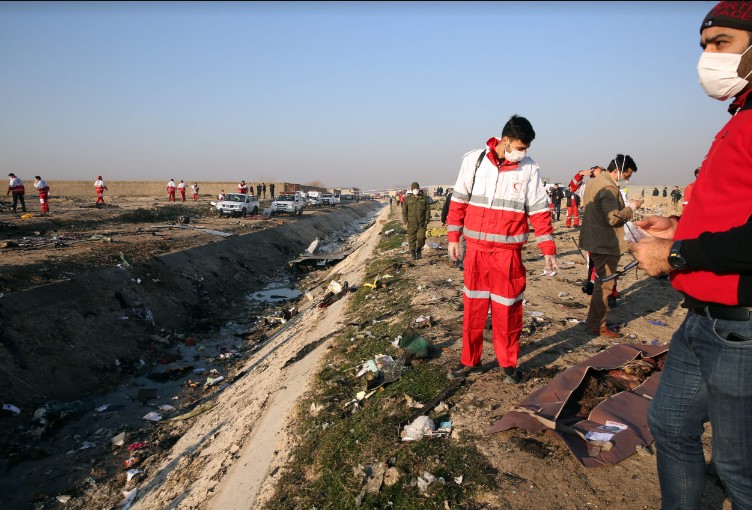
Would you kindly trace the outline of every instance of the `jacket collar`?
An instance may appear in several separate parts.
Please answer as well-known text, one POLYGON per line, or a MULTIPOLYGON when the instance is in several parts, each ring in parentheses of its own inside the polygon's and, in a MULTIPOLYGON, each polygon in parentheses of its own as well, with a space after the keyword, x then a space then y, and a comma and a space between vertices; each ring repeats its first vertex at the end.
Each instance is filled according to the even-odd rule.
POLYGON ((729 106, 728 110, 731 115, 735 115, 736 113, 752 108, 752 101, 750 101, 752 91, 752 87, 747 91, 735 98, 733 102, 729 106))
POLYGON ((499 160, 498 156, 496 152, 496 148, 501 140, 495 137, 491 137, 487 142, 487 152, 486 157, 492 162, 496 168, 500 171, 512 170, 518 168, 519 163, 515 163, 509 162, 504 159, 499 160))

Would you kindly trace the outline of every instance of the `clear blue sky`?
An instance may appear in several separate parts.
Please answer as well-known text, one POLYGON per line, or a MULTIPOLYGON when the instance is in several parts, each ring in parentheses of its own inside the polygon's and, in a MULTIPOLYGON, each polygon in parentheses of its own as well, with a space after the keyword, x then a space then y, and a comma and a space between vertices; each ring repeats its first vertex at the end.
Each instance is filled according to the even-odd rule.
POLYGON ((3 169, 30 180, 38 173, 47 179, 92 179, 101 174, 108 180, 280 180, 305 183, 317 180, 329 186, 373 188, 454 183, 463 153, 483 146, 514 113, 528 117, 537 132, 530 154, 541 166, 542 175, 564 182, 577 170, 597 164, 605 165, 618 151, 632 155, 639 167, 633 185, 690 183, 713 138, 727 120, 726 105, 705 95, 698 83, 699 25, 715 2, 641 2, 359 3, 208 2, 130 3, 0 3, 0 151, 3 169))

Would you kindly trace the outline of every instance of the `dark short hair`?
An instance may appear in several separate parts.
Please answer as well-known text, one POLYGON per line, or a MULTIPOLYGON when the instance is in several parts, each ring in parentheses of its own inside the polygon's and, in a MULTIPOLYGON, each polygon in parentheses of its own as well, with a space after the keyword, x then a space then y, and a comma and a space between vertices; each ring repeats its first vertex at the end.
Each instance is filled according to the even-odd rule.
POLYGON ((507 122, 504 127, 501 134, 502 138, 507 137, 513 140, 519 140, 528 146, 535 138, 535 133, 531 124, 526 118, 514 114, 507 122))
POLYGON ((35 176, 35 179, 41 180, 41 176, 35 176))
POLYGON ((11 177, 15 177, 17 176, 13 173, 9 173, 8 176, 11 177))
POLYGON ((696 168, 694 172, 694 176, 697 177, 700 172, 701 167, 697 167, 699 168, 696 168))
POLYGON ((612 159, 607 168, 607 172, 611 172, 617 169, 623 171, 627 168, 631 168, 633 172, 637 172, 637 167, 633 159, 628 155, 617 154, 617 156, 613 159, 612 159))

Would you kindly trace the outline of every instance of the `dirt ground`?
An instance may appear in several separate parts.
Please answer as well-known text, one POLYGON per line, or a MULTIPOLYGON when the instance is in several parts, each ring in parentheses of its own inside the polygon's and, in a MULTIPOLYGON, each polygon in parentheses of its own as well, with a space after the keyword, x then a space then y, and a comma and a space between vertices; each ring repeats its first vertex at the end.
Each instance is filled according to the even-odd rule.
MULTIPOLYGON (((251 321, 239 317, 229 328, 238 339, 236 346, 220 342, 218 330, 202 335, 202 345, 213 354, 203 366, 216 368, 230 383, 217 389, 186 386, 184 372, 160 387, 158 397, 147 406, 134 400, 131 407, 102 411, 93 429, 76 429, 74 421, 66 425, 64 436, 52 439, 62 460, 36 470, 6 465, 0 485, 9 491, 14 485, 38 483, 35 493, 21 508, 121 508, 128 492, 136 498, 133 508, 261 508, 268 501, 296 443, 291 409, 303 393, 310 390, 311 375, 327 348, 326 339, 344 322, 347 297, 323 311, 301 298, 298 319, 276 334, 250 331, 251 321), (139 417, 159 404, 174 404, 196 415, 168 423, 145 425, 139 417), (305 345, 317 345, 302 361, 285 366, 305 345), (110 448, 109 440, 119 431, 127 431, 124 447, 110 448), (125 462, 136 459, 131 467, 144 471, 127 480, 125 462), (126 410, 138 418, 125 420, 126 410), (88 440, 99 447, 85 447, 88 440)), ((477 448, 492 462, 504 491, 482 495, 476 508, 574 508, 658 509, 661 503, 652 449, 609 468, 584 469, 561 441, 514 430, 487 436, 486 430, 525 396, 544 385, 558 371, 578 363, 615 342, 586 335, 584 326, 570 321, 585 318, 589 298, 580 289, 586 266, 572 239, 578 232, 561 221, 554 224, 561 272, 553 277, 542 276, 543 261, 533 242, 527 245, 522 256, 528 271, 524 321, 532 322, 531 311, 544 313, 534 332, 522 336, 520 366, 527 373, 537 375, 516 386, 502 385, 490 342, 484 345, 484 373, 474 377, 447 401, 454 427, 450 441, 467 435, 481 438, 477 448)), ((16 243, 0 249, 0 293, 7 295, 126 260, 134 264, 160 254, 200 246, 223 238, 195 229, 155 228, 155 223, 173 224, 182 216, 208 210, 208 204, 168 205, 144 197, 118 201, 118 207, 92 210, 89 199, 64 199, 54 205, 52 216, 21 219, 20 214, 0 213, 0 243, 16 243)), ((407 261, 403 277, 414 281, 416 290, 408 313, 416 317, 430 313, 435 323, 423 334, 443 351, 437 363, 452 367, 460 357, 462 271, 448 266, 445 237, 430 238, 421 260, 407 261)), ((666 343, 686 315, 669 283, 634 271, 619 279, 620 301, 607 318, 625 334, 622 343, 666 343), (647 319, 662 321, 666 326, 650 324, 647 319)), ((297 283, 319 300, 326 284, 333 277, 359 283, 380 231, 378 222, 359 239, 365 244, 335 270, 315 272, 297 283)), ((296 219, 231 219, 203 215, 187 224, 239 234, 296 219)), ((717 479, 709 471, 703 508, 730 508, 717 479)), ((118 391, 131 395, 149 385, 144 372, 118 391)), ((180 353, 187 361, 201 353, 187 342, 180 353)), ((709 460, 710 430, 704 437, 709 460)), ((662 199, 648 206, 668 207, 662 199)), ((378 220, 388 220, 388 208, 378 220)), ((622 265, 632 260, 625 254, 622 265)))
MULTIPOLYGON (((5 295, 45 284, 68 279, 85 271, 101 267, 110 267, 123 261, 123 257, 130 263, 139 263, 157 255, 179 251, 217 241, 224 238, 200 230, 212 229, 235 234, 241 234, 294 221, 294 217, 278 216, 268 219, 261 216, 242 218, 218 217, 205 196, 200 202, 171 203, 151 197, 133 196, 109 198, 106 208, 95 208, 91 197, 56 197, 51 203, 52 213, 48 216, 43 216, 33 195, 27 194, 27 207, 30 217, 24 218, 22 212, 10 213, 10 201, 0 199, 0 293, 5 295), (186 225, 199 228, 158 228, 154 225, 177 225, 181 216, 191 216, 193 220, 186 225)), ((326 209, 305 210, 305 215, 318 214, 326 209)), ((260 201, 261 208, 269 207, 271 200, 260 201)))

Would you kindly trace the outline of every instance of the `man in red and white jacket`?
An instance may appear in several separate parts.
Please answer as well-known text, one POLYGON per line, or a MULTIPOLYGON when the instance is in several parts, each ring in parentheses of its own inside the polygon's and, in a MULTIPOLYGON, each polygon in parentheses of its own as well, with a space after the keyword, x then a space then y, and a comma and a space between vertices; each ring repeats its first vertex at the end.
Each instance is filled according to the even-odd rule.
POLYGON ((706 477, 706 467, 702 437, 706 421, 712 426, 712 457, 714 466, 734 509, 752 508, 752 344, 752 164, 750 145, 752 138, 752 63, 749 59, 752 27, 752 2, 721 2, 712 8, 700 26, 702 52, 697 67, 701 86, 710 97, 723 101, 735 97, 729 110, 733 117, 717 133, 702 164, 691 198, 680 219, 652 216, 636 224, 652 236, 631 244, 633 254, 648 275, 670 274, 672 286, 684 296, 682 306, 688 310, 682 325, 674 332, 658 388, 648 410, 648 423, 657 448, 657 465, 664 509, 700 509, 706 477))
POLYGON ((172 177, 168 183, 167 182, 168 201, 170 201, 175 202, 176 186, 176 185, 172 177))
POLYGON ((104 191, 108 189, 103 180, 102 176, 98 176, 94 184, 97 195, 97 199, 95 205, 98 207, 101 202, 102 205, 106 205, 104 201, 103 196, 104 191))
POLYGON ((47 214, 50 212, 48 202, 49 193, 49 189, 50 189, 45 180, 41 179, 41 176, 35 176, 35 183, 34 185, 37 190, 39 194, 41 209, 43 214, 47 214))
POLYGON ((181 196, 181 200, 182 202, 186 202, 186 186, 183 180, 182 180, 178 183, 177 187, 181 196))
POLYGON ((514 115, 505 125, 499 138, 488 139, 486 150, 476 150, 465 154, 454 189, 447 219, 449 254, 454 261, 460 257, 459 239, 462 234, 467 241, 464 259, 464 300, 463 343, 461 364, 449 372, 450 379, 461 378, 480 371, 483 337, 489 306, 492 310, 493 344, 497 359, 504 372, 503 383, 518 383, 522 377, 517 367, 522 320, 522 303, 526 282, 526 272, 522 263, 521 250, 529 235, 528 219, 533 226, 538 245, 545 258, 545 275, 553 275, 558 268, 548 196, 540 177, 538 165, 525 154, 536 135, 528 119, 514 115))
POLYGON ((12 212, 16 212, 17 208, 17 203, 20 202, 22 207, 22 212, 27 212, 24 196, 25 192, 25 188, 22 180, 13 173, 8 173, 9 181, 9 186, 6 195, 12 195, 12 212))

